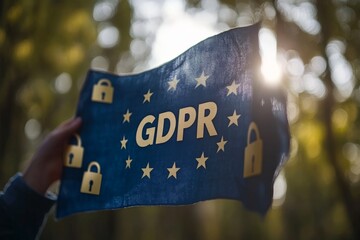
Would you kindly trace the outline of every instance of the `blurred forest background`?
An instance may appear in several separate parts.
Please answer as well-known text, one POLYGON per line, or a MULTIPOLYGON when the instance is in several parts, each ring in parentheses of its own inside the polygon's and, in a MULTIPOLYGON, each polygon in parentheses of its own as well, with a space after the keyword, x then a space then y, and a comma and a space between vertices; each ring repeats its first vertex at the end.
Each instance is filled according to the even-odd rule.
POLYGON ((273 207, 264 218, 243 208, 240 202, 224 200, 209 201, 189 206, 175 207, 140 207, 103 212, 80 214, 58 221, 54 220, 52 212, 44 229, 41 239, 252 239, 360 239, 360 118, 359 114, 360 98, 360 0, 276 0, 272 1, 218 0, 97 0, 67 0, 57 1, 1 0, 0 6, 0 182, 3 187, 10 176, 25 167, 35 148, 49 131, 74 114, 80 89, 88 68, 104 70, 116 73, 130 73, 146 70, 167 61, 202 39, 233 27, 249 25, 261 19, 260 43, 262 51, 264 79, 273 84, 281 84, 288 96, 288 116, 292 134, 290 159, 275 182, 273 207))

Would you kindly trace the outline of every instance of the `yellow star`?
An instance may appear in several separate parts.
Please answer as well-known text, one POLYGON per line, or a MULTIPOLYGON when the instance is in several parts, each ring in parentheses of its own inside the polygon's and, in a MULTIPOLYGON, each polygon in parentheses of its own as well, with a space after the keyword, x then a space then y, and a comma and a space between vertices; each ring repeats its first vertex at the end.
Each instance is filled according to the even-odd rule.
POLYGON ((176 76, 173 78, 174 79, 168 82, 169 86, 168 91, 172 89, 176 90, 177 85, 179 81, 179 80, 176 79, 176 76))
POLYGON ((172 175, 176 180, 177 176, 177 171, 178 171, 181 169, 176 167, 176 163, 174 162, 173 166, 171 168, 167 168, 167 169, 169 172, 168 178, 170 178, 172 175))
POLYGON ((132 158, 131 160, 129 155, 128 158, 126 161, 126 168, 131 168, 131 166, 132 158))
POLYGON ((237 89, 240 85, 241 84, 236 84, 234 80, 230 86, 227 86, 228 91, 227 96, 228 96, 232 93, 236 95, 237 95, 237 89))
POLYGON ((221 149, 224 153, 225 149, 224 151, 225 144, 229 141, 224 141, 223 137, 222 137, 220 142, 217 143, 218 147, 217 151, 218 153, 221 149))
POLYGON ((204 72, 204 70, 199 78, 195 78, 197 82, 197 83, 195 87, 196 88, 201 85, 204 85, 202 86, 206 87, 206 80, 207 80, 209 76, 205 76, 204 72))
POLYGON ((230 119, 229 124, 228 126, 229 128, 232 124, 236 124, 234 125, 238 126, 238 120, 240 116, 240 113, 238 116, 235 109, 234 112, 232 116, 228 116, 229 121, 230 119))
POLYGON ((204 154, 204 153, 203 151, 201 157, 197 158, 196 159, 198 163, 197 168, 197 169, 202 166, 203 167, 206 169, 206 162, 208 158, 209 157, 205 157, 204 154))
POLYGON ((127 138, 126 140, 124 135, 123 138, 120 142, 121 142, 121 149, 126 149, 126 143, 128 142, 127 138))
POLYGON ((153 94, 154 93, 150 92, 150 88, 146 94, 144 94, 144 99, 143 103, 147 102, 145 101, 150 102, 150 99, 153 94))
POLYGON ((123 117, 124 117, 123 123, 128 122, 130 123, 130 116, 132 115, 131 111, 130 113, 128 108, 127 111, 124 115, 123 113, 123 117))
POLYGON ((143 179, 146 175, 150 180, 150 174, 153 169, 152 167, 151 169, 148 162, 146 168, 142 168, 143 173, 142 177, 143 179))

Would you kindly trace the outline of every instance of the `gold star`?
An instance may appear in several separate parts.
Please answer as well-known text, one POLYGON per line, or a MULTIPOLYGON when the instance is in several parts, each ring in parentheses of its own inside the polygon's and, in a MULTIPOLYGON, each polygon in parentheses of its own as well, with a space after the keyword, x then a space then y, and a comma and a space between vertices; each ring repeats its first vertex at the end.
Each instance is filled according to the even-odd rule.
POLYGON ((232 93, 236 95, 237 95, 237 89, 240 85, 241 84, 236 84, 234 80, 230 86, 227 86, 228 91, 227 96, 228 96, 232 93))
POLYGON ((126 149, 126 143, 128 142, 127 138, 126 140, 124 135, 123 138, 120 142, 121 142, 121 149, 126 149))
POLYGON ((209 157, 205 157, 204 154, 204 153, 203 151, 201 157, 197 158, 196 159, 198 163, 197 168, 197 169, 202 166, 203 167, 206 169, 206 162, 208 158, 209 157))
POLYGON ((169 86, 168 91, 172 89, 176 90, 177 85, 179 81, 179 80, 176 79, 176 76, 173 78, 174 79, 168 82, 169 86))
POLYGON ((207 80, 209 76, 205 76, 204 72, 204 70, 199 78, 195 78, 197 82, 197 83, 195 87, 196 88, 201 85, 204 85, 202 86, 206 87, 206 80, 207 80))
POLYGON ((170 178, 172 175, 176 180, 177 176, 177 171, 178 171, 181 169, 176 167, 176 163, 174 162, 173 166, 171 168, 167 168, 167 169, 169 172, 168 178, 170 178))
POLYGON ((224 141, 223 137, 222 137, 220 142, 217 143, 218 147, 217 151, 218 153, 221 149, 224 153, 225 149, 224 151, 225 144, 229 141, 224 141))
POLYGON ((146 94, 144 94, 144 99, 143 103, 147 102, 145 101, 150 102, 150 99, 153 94, 154 93, 150 92, 150 88, 146 94))
POLYGON ((130 123, 130 116, 132 115, 131 111, 130 113, 128 108, 127 111, 124 115, 123 113, 123 117, 124 117, 123 123, 128 122, 130 123))
POLYGON ((232 124, 236 124, 234 125, 238 126, 238 120, 240 116, 240 113, 238 116, 235 109, 234 112, 232 116, 228 116, 229 121, 230 119, 228 126, 229 128, 232 124))
POLYGON ((142 177, 143 179, 146 175, 150 180, 150 174, 153 169, 152 167, 151 169, 148 162, 146 168, 142 168, 143 173, 142 177))
POLYGON ((129 155, 128 158, 126 161, 126 168, 131 168, 131 166, 132 158, 131 160, 129 155))

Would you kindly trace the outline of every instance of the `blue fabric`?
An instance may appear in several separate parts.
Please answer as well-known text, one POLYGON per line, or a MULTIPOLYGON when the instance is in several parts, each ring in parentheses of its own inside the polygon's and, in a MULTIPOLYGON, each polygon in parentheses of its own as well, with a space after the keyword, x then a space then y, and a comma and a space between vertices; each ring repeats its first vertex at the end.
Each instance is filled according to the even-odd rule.
MULTIPOLYGON (((77 115, 82 117, 83 123, 80 133, 81 145, 84 150, 81 168, 65 167, 63 174, 57 210, 57 217, 61 218, 77 212, 119 208, 142 205, 179 205, 195 203, 199 201, 219 198, 240 200, 249 209, 265 214, 272 202, 273 182, 281 166, 287 159, 289 148, 289 132, 286 114, 286 99, 280 90, 266 89, 258 75, 259 65, 258 37, 259 23, 245 28, 236 28, 204 40, 171 61, 159 67, 139 74, 123 76, 90 70, 87 76, 78 102, 77 115), (99 195, 80 192, 83 184, 92 191, 90 181, 83 183, 83 178, 88 170, 89 164, 95 160, 99 165, 102 176, 99 195), (249 177, 244 175, 244 158, 247 153, 246 148, 258 140, 262 140, 262 148, 257 145, 253 165, 262 154, 260 172, 249 177), (93 101, 92 96, 101 79, 109 79, 113 90, 113 98, 111 103, 93 101), (255 123, 259 131, 250 130, 251 123, 255 123), (176 128, 170 138, 166 138, 168 132, 172 133, 172 127, 176 128), (152 142, 151 135, 153 130, 155 135, 152 142), (132 160, 128 167, 126 160, 132 160), (157 125, 163 126, 162 132, 157 125), (151 173, 145 172, 151 168, 151 173)), ((90 165, 90 171, 97 173, 98 168, 90 165)), ((75 137, 70 144, 76 145, 75 137)), ((91 180, 94 187, 97 180, 91 180)), ((110 86, 106 83, 101 86, 110 86)))
POLYGON ((44 221, 46 215, 55 202, 55 195, 48 193, 47 196, 42 196, 27 186, 22 177, 21 174, 17 174, 10 179, 3 192, 0 192, 0 239, 35 239, 44 221))

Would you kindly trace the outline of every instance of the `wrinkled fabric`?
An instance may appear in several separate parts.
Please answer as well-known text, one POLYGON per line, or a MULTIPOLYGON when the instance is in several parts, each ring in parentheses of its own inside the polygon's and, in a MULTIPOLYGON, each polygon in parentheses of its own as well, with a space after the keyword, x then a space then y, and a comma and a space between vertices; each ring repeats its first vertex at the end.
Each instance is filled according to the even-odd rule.
POLYGON ((45 196, 42 196, 27 186, 22 177, 21 174, 17 174, 10 179, 3 192, 0 192, 0 239, 36 239, 36 237, 40 231, 45 218, 50 209, 54 204, 56 199, 55 195, 49 193, 45 196))
MULTIPOLYGON (((109 73, 90 70, 84 83, 79 100, 76 115, 83 119, 83 124, 79 134, 83 151, 81 168, 65 166, 57 208, 57 218, 80 212, 144 205, 181 205, 219 198, 240 200, 248 209, 264 214, 272 204, 273 183, 280 166, 286 161, 289 150, 289 132, 286 114, 286 98, 281 90, 266 88, 259 77, 259 60, 258 37, 259 23, 251 26, 230 30, 202 41, 171 61, 154 69, 139 74, 120 76, 109 73), (244 159, 250 152, 247 147, 261 141, 263 146, 254 148, 260 153, 254 153, 252 171, 261 171, 253 176, 244 176, 244 159), (102 93, 104 99, 112 95, 111 103, 92 100, 95 89, 103 78, 111 82, 102 85, 113 88, 113 92, 102 93), (84 182, 83 178, 87 171, 102 175, 99 194, 90 194, 82 192, 82 186, 92 191, 98 180, 84 182), (93 161, 98 162, 100 169, 89 164, 93 161), (258 132, 251 130, 252 122, 256 125, 258 132), (261 167, 256 163, 261 156, 261 167)), ((75 137, 69 144, 73 145, 79 144, 75 137)))

